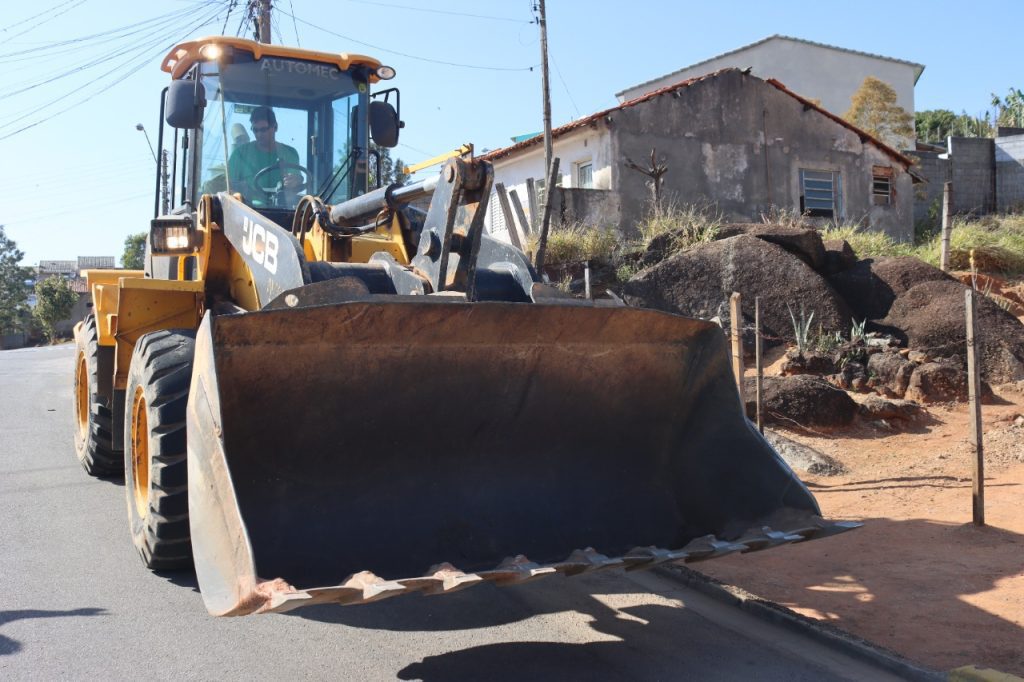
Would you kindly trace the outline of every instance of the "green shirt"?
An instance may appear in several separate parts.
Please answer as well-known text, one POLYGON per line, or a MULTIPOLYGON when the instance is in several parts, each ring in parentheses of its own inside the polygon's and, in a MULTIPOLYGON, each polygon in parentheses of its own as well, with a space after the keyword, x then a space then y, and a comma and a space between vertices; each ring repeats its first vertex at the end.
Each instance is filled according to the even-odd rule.
MULTIPOLYGON (((239 182, 249 186, 239 187, 237 191, 252 195, 252 199, 260 200, 264 198, 262 193, 255 187, 253 180, 258 171, 281 162, 299 165, 299 156, 295 148, 277 142, 274 150, 268 152, 260 150, 254 141, 235 147, 230 156, 228 165, 232 182, 232 191, 236 191, 234 184, 239 182)), ((282 172, 276 169, 264 174, 260 179, 260 185, 265 188, 272 188, 282 181, 282 172)), ((288 174, 292 172, 302 175, 296 171, 284 171, 288 174)))

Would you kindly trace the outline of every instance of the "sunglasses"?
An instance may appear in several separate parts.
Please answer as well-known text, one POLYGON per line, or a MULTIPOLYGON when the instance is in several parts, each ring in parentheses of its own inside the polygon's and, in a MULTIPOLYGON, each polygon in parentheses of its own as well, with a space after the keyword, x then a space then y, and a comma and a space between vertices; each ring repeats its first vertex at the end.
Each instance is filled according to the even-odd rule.
POLYGON ((261 127, 252 127, 251 129, 254 134, 260 134, 271 130, 272 126, 263 126, 261 127))

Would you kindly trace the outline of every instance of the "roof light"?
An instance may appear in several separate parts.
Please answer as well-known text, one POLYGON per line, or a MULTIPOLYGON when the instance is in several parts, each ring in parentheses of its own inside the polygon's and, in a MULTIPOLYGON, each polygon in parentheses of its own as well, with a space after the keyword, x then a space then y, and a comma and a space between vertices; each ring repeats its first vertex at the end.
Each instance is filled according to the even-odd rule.
POLYGON ((214 44, 206 44, 199 50, 202 57, 209 60, 217 60, 222 54, 222 49, 220 45, 214 44))
POLYGON ((382 80, 390 80, 394 78, 396 74, 395 69, 389 66, 382 65, 376 69, 376 75, 382 80))

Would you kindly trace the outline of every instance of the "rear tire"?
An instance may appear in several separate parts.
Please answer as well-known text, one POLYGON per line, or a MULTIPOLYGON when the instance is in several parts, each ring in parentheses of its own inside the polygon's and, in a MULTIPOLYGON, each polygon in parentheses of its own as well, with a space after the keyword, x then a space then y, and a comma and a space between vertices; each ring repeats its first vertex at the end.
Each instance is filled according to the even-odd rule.
POLYGON ((98 391, 100 366, 112 367, 114 347, 101 347, 98 343, 98 334, 95 315, 89 314, 75 336, 76 343, 74 395, 75 435, 74 440, 77 459, 90 476, 110 476, 120 474, 122 470, 122 455, 112 447, 112 415, 110 398, 101 396, 98 391))
POLYGON ((137 342, 131 360, 125 399, 124 449, 125 488, 132 539, 145 565, 154 571, 187 568, 192 563, 187 494, 186 408, 191 380, 195 335, 193 330, 164 330, 143 335, 137 342))

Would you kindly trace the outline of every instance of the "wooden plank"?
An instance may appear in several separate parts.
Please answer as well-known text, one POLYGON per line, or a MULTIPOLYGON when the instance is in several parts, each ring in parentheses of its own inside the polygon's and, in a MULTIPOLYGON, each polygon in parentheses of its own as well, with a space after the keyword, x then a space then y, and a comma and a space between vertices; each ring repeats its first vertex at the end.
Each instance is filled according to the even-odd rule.
POLYGON ((745 405, 744 374, 742 339, 742 327, 741 294, 734 291, 730 297, 730 322, 731 330, 730 334, 732 347, 732 366, 737 385, 741 403, 745 405))
POLYGON ((944 183, 942 214, 940 264, 940 269, 944 272, 949 271, 949 258, 951 231, 951 222, 950 215, 952 207, 952 182, 944 183))
POLYGON ((985 526, 984 493, 984 454, 980 396, 980 371, 977 360, 977 331, 975 311, 975 291, 969 287, 965 293, 968 376, 970 425, 969 430, 969 440, 974 449, 972 504, 972 513, 973 523, 978 526, 985 526))
POLYGON ((526 237, 536 232, 531 227, 530 222, 526 214, 516 191, 512 190, 510 193, 510 198, 514 209, 523 229, 523 233, 526 237))
POLYGON ((510 205, 507 191, 503 183, 498 182, 494 185, 511 243, 520 250, 524 249, 524 240, 520 238, 519 231, 514 218, 510 205))
POLYGON ((555 188, 555 181, 558 177, 560 159, 556 157, 552 159, 550 172, 547 182, 546 200, 544 204, 543 217, 540 230, 540 236, 536 264, 536 268, 539 274, 543 271, 547 237, 549 229, 552 203, 552 195, 555 188))
POLYGON ((531 232, 536 233, 539 228, 539 224, 538 215, 539 215, 537 194, 534 179, 529 177, 526 182, 526 186, 528 206, 530 213, 530 220, 531 232))

